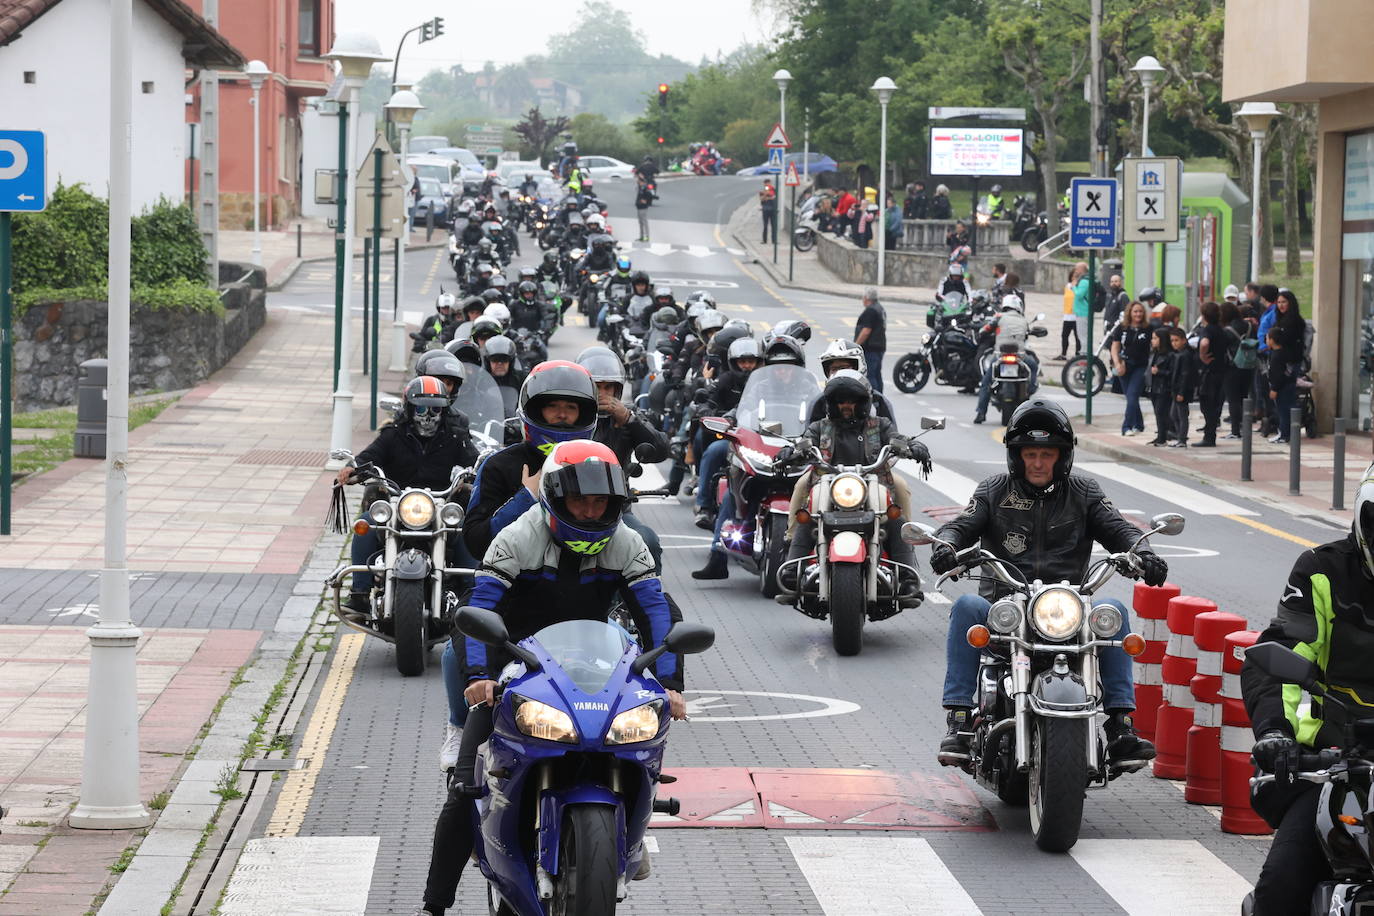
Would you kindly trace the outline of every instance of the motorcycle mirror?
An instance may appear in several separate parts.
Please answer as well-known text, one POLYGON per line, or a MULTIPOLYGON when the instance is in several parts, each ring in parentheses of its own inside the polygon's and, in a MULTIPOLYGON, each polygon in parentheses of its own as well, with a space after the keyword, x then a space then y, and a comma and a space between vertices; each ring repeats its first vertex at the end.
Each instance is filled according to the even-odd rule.
POLYGON ((400 409, 402 404, 401 399, 393 396, 381 396, 378 400, 378 404, 379 408, 385 411, 396 411, 400 409))
POLYGON ((637 478, 643 475, 643 468, 641 464, 636 461, 631 461, 628 466, 625 472, 627 477, 637 478))
POLYGON ((664 643, 668 650, 678 654, 698 654, 706 651, 714 645, 715 630, 707 625, 691 622, 678 622, 673 625, 666 635, 664 643))
POLYGON ((624 316, 617 314, 611 314, 605 319, 608 324, 618 324, 624 322, 625 320, 624 316))
POLYGON ((922 417, 920 420, 920 428, 924 430, 943 430, 946 426, 946 417, 922 417))
POLYGON ((1295 684, 1315 696, 1322 696, 1326 692, 1320 683, 1321 672, 1316 664, 1283 645, 1272 642, 1262 642, 1249 647, 1245 653, 1247 661, 1254 663, 1261 671, 1285 683, 1295 684))
POLYGON ((491 610, 470 606, 465 606, 458 609, 455 618, 455 625, 463 635, 488 645, 504 647, 512 655, 533 670, 541 667, 537 657, 527 649, 510 642, 508 631, 501 615, 491 610))
POLYGON ((1183 532, 1186 519, 1181 513, 1164 513, 1154 516, 1151 520, 1152 528, 1158 529, 1157 533, 1167 536, 1175 536, 1183 532))
POLYGON ((329 458, 334 461, 343 461, 347 462, 353 459, 353 453, 347 449, 332 449, 329 453, 329 458))
POLYGON ((1042 312, 1037 314, 1034 320, 1037 321, 1043 321, 1046 317, 1045 313, 1042 312))
POLYGON ((901 531, 901 536, 904 542, 913 546, 925 546, 931 544, 934 539, 934 531, 928 526, 914 522, 908 522, 903 524, 901 531))
POLYGON ((730 424, 722 418, 712 417, 708 417, 701 420, 702 426, 714 433, 722 434, 726 432, 730 429, 730 424))

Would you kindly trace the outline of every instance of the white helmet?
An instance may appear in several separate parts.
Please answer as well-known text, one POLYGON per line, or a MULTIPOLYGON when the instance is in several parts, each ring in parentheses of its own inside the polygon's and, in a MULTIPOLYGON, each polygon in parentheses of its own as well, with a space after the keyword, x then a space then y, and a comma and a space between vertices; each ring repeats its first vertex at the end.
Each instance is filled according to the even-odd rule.
POLYGON ((962 277, 964 274, 964 268, 962 264, 957 263, 953 263, 949 266, 948 275, 954 277, 962 277))
POLYGON ((604 229, 605 224, 605 220, 600 213, 594 213, 586 218, 586 225, 591 229, 595 229, 599 230, 604 229))
POLYGON ((436 307, 440 309, 451 309, 455 307, 456 303, 456 298, 454 294, 446 292, 442 292, 437 298, 436 303, 436 307))
MULTIPOLYGON (((1374 463, 1366 470, 1356 492, 1352 527, 1363 561, 1366 573, 1374 577, 1374 463)), ((1366 622, 1370 616, 1366 613, 1366 622)))
POLYGON ((853 362, 860 373, 866 373, 866 361, 862 348, 850 341, 835 339, 830 342, 820 355, 820 362, 822 369, 822 374, 828 378, 831 374, 830 364, 841 361, 853 362))
POLYGON ((1003 312, 1013 311, 1019 314, 1024 314, 1024 305, 1021 297, 1015 294, 1007 294, 1002 298, 1000 307, 1003 312))
POLYGON ((494 302, 487 305, 483 313, 483 317, 490 317, 500 322, 503 328, 509 325, 511 318, 511 314, 509 309, 505 304, 498 302, 494 302))

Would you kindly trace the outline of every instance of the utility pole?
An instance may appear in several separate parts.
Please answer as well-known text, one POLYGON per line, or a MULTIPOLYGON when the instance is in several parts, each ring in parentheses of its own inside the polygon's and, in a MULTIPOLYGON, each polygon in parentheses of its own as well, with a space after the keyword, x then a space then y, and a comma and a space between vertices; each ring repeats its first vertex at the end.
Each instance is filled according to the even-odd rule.
MULTIPOLYGON (((1090 91, 1091 166, 1094 177, 1107 177, 1102 104, 1103 90, 1103 75, 1100 33, 1103 13, 1103 0, 1091 0, 1090 18, 1091 68, 1089 83, 1090 91)), ((1098 293, 1098 283, 1095 248, 1090 248, 1088 253, 1089 307, 1085 322, 1084 337, 1087 377, 1085 389, 1085 423, 1092 425, 1092 397, 1095 384, 1094 355, 1094 328, 1097 313, 1094 308, 1098 293)))
MULTIPOLYGON (((201 199, 199 221, 203 241, 208 253, 208 269, 211 282, 217 286, 219 270, 218 241, 219 206, 219 76, 216 70, 203 70, 201 76, 201 199)), ((218 27, 218 0, 203 0, 203 17, 210 26, 218 27)))

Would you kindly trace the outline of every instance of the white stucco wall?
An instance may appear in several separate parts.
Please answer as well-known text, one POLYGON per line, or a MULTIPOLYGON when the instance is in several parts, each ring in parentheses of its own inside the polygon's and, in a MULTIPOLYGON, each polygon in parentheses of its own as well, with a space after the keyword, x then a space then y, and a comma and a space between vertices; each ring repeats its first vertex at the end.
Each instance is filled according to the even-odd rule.
MULTIPOLYGON (((109 16, 107 0, 64 0, 23 31, 21 37, 0 49, 0 104, 6 129, 42 130, 46 134, 48 187, 81 182, 99 196, 108 197, 109 169, 109 16), (26 85, 23 72, 34 71, 37 81, 26 85)), ((141 0, 133 7, 133 160, 132 197, 135 214, 163 196, 180 203, 185 197, 185 64, 181 51, 184 37, 141 0), (150 94, 143 93, 143 82, 152 82, 150 94)))
MULTIPOLYGON (((337 170, 338 160, 338 122, 335 114, 323 114, 308 105, 301 116, 302 132, 302 214, 307 217, 325 219, 335 218, 338 210, 334 204, 322 205, 314 203, 314 183, 316 169, 337 170)), ((365 111, 361 117, 350 117, 350 124, 354 131, 357 154, 361 158, 375 141, 376 112, 365 111)))

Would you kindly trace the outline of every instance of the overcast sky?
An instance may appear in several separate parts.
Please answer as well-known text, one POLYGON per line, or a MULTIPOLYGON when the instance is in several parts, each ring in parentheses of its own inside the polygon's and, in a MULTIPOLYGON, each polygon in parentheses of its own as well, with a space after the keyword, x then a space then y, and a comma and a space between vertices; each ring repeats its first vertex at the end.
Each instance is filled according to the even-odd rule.
MULTIPOLYGON (((479 69, 487 59, 498 65, 516 62, 531 53, 544 53, 549 35, 569 31, 572 14, 581 6, 580 0, 498 0, 482 3, 455 3, 444 0, 334 0, 338 31, 365 31, 377 36, 386 54, 392 55, 403 32, 437 15, 445 17, 445 35, 424 44, 415 44, 418 34, 407 40, 401 59, 401 75, 416 80, 429 71, 460 63, 469 69, 479 69)), ((650 54, 669 54, 694 64, 702 58, 728 53, 744 43, 765 41, 771 26, 752 14, 748 0, 610 0, 633 17, 632 25, 644 35, 650 54)))

